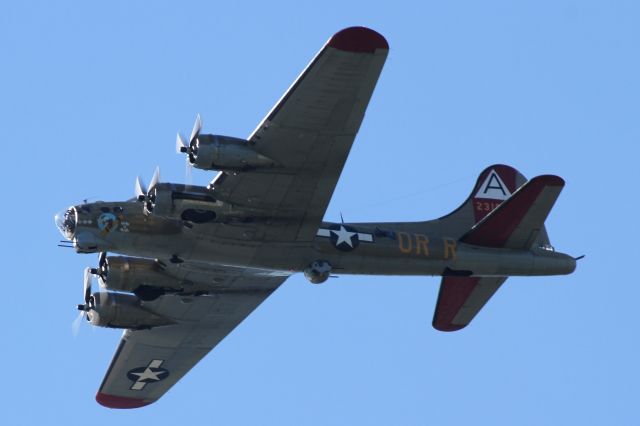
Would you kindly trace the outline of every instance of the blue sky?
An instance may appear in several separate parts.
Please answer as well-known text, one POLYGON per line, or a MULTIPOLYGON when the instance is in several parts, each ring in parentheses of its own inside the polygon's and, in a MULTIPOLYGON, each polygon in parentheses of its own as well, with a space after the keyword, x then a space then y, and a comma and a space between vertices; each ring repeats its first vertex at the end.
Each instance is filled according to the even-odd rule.
MULTIPOLYGON (((94 425, 163 424, 370 424, 443 425, 638 424, 638 355, 637 301, 640 296, 636 274, 640 120, 639 4, 632 1, 611 1, 301 2, 12 2, 0 4, 0 128, 4 141, 0 177, 8 190, 0 214, 6 226, 0 260, 4 276, 0 312, 3 328, 1 407, 4 424, 42 424, 87 421, 94 425), (246 137, 327 39, 340 28, 364 24, 384 34, 392 49, 327 214, 327 220, 368 221, 422 220, 446 214, 466 198, 479 172, 490 163, 510 163, 528 176, 553 172, 568 182, 547 223, 552 242, 560 251, 586 256, 572 276, 510 279, 469 327, 448 335, 430 327, 439 281, 436 277, 342 277, 316 287, 294 276, 157 404, 134 411, 107 410, 93 400, 121 332, 83 327, 77 339, 71 333, 75 304, 81 302, 82 269, 96 263, 97 255, 78 255, 55 246, 60 237, 53 223, 53 213, 84 198, 110 200, 130 198, 136 174, 148 179, 159 164, 164 182, 185 180, 184 160, 174 153, 175 132, 189 132, 197 112, 202 115, 206 132, 246 137)), ((205 184, 211 175, 195 171, 193 183, 205 184)))

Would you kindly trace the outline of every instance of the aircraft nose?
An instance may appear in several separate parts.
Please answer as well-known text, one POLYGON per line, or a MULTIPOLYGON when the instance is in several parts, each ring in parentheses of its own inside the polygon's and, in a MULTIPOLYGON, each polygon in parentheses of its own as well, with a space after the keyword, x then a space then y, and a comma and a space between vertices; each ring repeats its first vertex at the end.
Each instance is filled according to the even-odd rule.
POLYGON ((58 212, 54 217, 55 222, 62 235, 67 239, 72 240, 74 236, 77 224, 77 213, 75 207, 70 207, 65 210, 58 212))

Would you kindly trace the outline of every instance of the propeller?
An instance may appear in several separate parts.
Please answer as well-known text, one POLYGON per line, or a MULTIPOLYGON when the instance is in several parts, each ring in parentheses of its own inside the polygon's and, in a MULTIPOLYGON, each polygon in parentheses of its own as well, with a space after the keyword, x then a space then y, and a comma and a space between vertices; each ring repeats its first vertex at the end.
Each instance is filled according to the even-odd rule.
POLYGON ((136 199, 140 200, 138 201, 143 201, 146 195, 147 191, 146 187, 144 185, 141 181, 139 176, 136 177, 135 188, 135 193, 136 199))
POLYGON ((196 118, 189 140, 188 144, 184 142, 184 139, 179 132, 176 138, 176 151, 179 153, 186 153, 185 177, 187 184, 191 184, 192 174, 192 166, 195 162, 198 151, 198 139, 202 126, 201 116, 197 114, 196 118))
POLYGON ((105 282, 108 275, 108 271, 107 254, 106 252, 100 252, 98 260, 98 267, 90 270, 91 274, 97 276, 101 279, 101 283, 105 282))
MULTIPOLYGON (((192 185, 192 165, 190 161, 190 156, 186 154, 185 159, 185 180, 187 185, 192 185)), ((185 144, 184 140, 180 133, 177 133, 176 142, 176 153, 189 153, 189 146, 185 144)))
POLYGON ((202 126, 201 116, 197 114, 196 118, 189 140, 188 144, 185 143, 183 138, 178 132, 176 140, 176 151, 179 153, 183 153, 187 154, 187 164, 192 165, 195 161, 195 157, 198 151, 198 139, 202 126))
POLYGON ((188 151, 188 146, 184 141, 182 136, 178 131, 176 139, 176 152, 179 153, 187 153, 188 151))
POLYGON ((141 202, 145 202, 145 201, 153 203, 155 202, 155 193, 152 191, 157 184, 159 183, 160 179, 160 170, 157 166, 152 178, 148 188, 144 184, 141 180, 139 176, 136 178, 134 190, 136 199, 141 202))
POLYGON ((94 308, 94 299, 91 293, 92 277, 92 268, 87 267, 84 271, 83 288, 83 296, 84 304, 78 304, 77 308, 80 312, 76 319, 72 323, 72 333, 75 338, 77 336, 82 319, 86 318, 87 314, 90 310, 94 308))
POLYGON ((108 272, 107 265, 107 252, 100 252, 98 262, 99 266, 99 270, 98 274, 103 277, 107 277, 106 276, 108 272))
POLYGON ((83 290, 83 299, 86 304, 81 304, 77 305, 78 310, 82 311, 87 312, 93 308, 94 303, 93 298, 91 294, 92 276, 92 268, 87 267, 84 271, 83 290))
POLYGON ((156 185, 159 183, 160 175, 160 170, 157 166, 152 177, 149 187, 151 189, 156 185))
POLYGON ((86 314, 85 312, 81 311, 80 311, 78 315, 74 321, 73 321, 71 326, 72 330, 72 334, 74 338, 77 337, 81 323, 82 319, 86 314))
POLYGON ((196 117, 196 120, 194 124, 190 138, 190 143, 193 143, 197 137, 198 137, 202 127, 202 123, 201 118, 199 112, 196 117))

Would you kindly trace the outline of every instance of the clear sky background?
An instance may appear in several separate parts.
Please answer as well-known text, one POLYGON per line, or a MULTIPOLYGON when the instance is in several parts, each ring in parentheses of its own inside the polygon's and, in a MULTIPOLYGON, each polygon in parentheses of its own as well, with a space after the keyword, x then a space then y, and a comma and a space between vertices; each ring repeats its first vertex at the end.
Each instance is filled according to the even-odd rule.
MULTIPOLYGON (((53 2, 5 1, 0 6, 0 131, 3 141, 0 170, 5 195, 0 212, 4 230, 0 261, 3 274, 0 313, 2 324, 0 419, 1 424, 182 425, 191 424, 402 425, 566 425, 639 425, 638 243, 640 104, 640 3, 633 1, 502 1, 169 2, 165 1, 53 2), (450 334, 434 331, 431 322, 439 281, 436 277, 341 277, 316 287, 295 275, 156 404, 137 410, 108 410, 93 400, 121 333, 117 330, 82 328, 76 339, 70 331, 81 296, 83 267, 96 265, 97 255, 81 255, 56 246, 60 236, 53 222, 54 212, 85 199, 121 200, 131 197, 136 174, 148 180, 158 164, 164 181, 184 182, 184 159, 173 152, 176 130, 188 134, 197 112, 202 114, 205 132, 246 137, 330 36, 343 27, 363 24, 383 33, 390 43, 390 54, 325 219, 337 221, 341 211, 347 221, 408 221, 439 217, 457 207, 467 196, 480 170, 494 162, 513 165, 529 177, 545 173, 560 174, 568 182, 547 222, 552 243, 561 251, 587 256, 570 277, 511 278, 467 329, 450 334)), ((194 172, 193 183, 206 184, 213 174, 194 172)))

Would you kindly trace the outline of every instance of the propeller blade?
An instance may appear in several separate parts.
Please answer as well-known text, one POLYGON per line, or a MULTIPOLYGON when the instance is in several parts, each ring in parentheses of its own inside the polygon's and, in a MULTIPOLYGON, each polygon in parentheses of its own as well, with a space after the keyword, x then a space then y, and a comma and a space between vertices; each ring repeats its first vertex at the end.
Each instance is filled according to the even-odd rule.
POLYGON ((160 171, 159 167, 156 167, 154 174, 151 181, 149 185, 149 189, 153 188, 155 186, 159 183, 160 177, 160 171))
POLYGON ((73 336, 75 339, 78 335, 82 320, 85 316, 86 315, 86 311, 80 311, 78 315, 72 323, 71 327, 73 336))
POLYGON ((177 133, 176 142, 176 152, 179 153, 185 153, 188 151, 188 147, 185 143, 180 133, 177 133))
POLYGON ((144 185, 141 181, 139 175, 136 179, 135 186, 135 192, 136 198, 140 199, 140 197, 144 197, 146 195, 147 191, 147 190, 144 186, 144 185))
POLYGON ((189 156, 186 156, 185 167, 185 182, 187 186, 191 186, 193 182, 192 175, 192 169, 193 167, 190 161, 189 156))
POLYGON ((202 125, 201 118, 199 114, 197 114, 196 120, 190 137, 189 144, 190 145, 192 145, 199 135, 202 125))
POLYGON ((99 257, 98 262, 99 267, 102 267, 106 262, 107 252, 103 252, 105 251, 99 253, 99 257))
POLYGON ((83 297, 86 304, 89 304, 89 302, 91 295, 91 289, 92 279, 91 268, 87 267, 84 271, 83 293, 83 297))
POLYGON ((95 275, 97 275, 101 278, 99 281, 100 285, 103 286, 107 276, 108 271, 107 266, 107 252, 100 252, 99 255, 98 262, 98 266, 96 269, 95 275))

